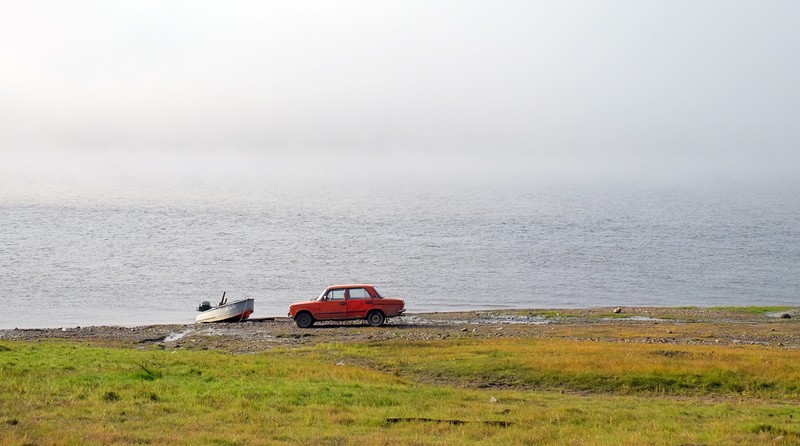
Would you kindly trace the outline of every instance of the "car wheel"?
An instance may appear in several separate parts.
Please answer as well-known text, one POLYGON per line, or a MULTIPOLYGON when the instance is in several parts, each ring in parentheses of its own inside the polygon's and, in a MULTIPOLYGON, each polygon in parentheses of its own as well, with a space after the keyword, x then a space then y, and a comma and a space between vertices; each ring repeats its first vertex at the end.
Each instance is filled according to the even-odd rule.
POLYGON ((307 312, 303 312, 295 316, 295 320, 296 324, 299 328, 308 328, 312 326, 314 322, 314 320, 310 313, 307 312))
POLYGON ((375 327, 379 327, 384 324, 385 318, 383 314, 379 311, 371 311, 367 316, 366 320, 369 325, 375 327))

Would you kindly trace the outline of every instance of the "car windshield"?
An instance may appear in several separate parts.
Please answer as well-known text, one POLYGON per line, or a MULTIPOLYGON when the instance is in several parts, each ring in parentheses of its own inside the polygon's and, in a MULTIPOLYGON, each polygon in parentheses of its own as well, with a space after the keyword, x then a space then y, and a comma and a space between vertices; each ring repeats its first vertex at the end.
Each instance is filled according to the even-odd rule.
POLYGON ((373 288, 374 293, 375 291, 375 296, 378 298, 382 298, 382 296, 378 291, 377 289, 373 288))

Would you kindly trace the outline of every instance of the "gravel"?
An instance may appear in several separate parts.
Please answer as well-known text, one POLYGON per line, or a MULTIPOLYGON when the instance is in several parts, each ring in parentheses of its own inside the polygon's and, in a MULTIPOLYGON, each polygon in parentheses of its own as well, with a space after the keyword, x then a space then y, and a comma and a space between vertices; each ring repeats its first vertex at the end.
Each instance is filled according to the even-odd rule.
POLYGON ((91 345, 149 349, 218 349, 242 353, 263 351, 274 348, 332 342, 430 341, 453 338, 555 338, 591 342, 611 342, 665 344, 764 346, 779 348, 800 348, 800 322, 797 317, 785 318, 781 314, 797 315, 799 308, 774 314, 757 314, 727 309, 687 308, 613 308, 552 310, 507 310, 411 314, 387 320, 387 325, 378 328, 370 327, 362 321, 316 323, 311 329, 300 329, 288 318, 257 318, 241 323, 170 325, 155 325, 132 327, 103 326, 0 330, 0 340, 30 341, 61 340, 84 342, 91 345))

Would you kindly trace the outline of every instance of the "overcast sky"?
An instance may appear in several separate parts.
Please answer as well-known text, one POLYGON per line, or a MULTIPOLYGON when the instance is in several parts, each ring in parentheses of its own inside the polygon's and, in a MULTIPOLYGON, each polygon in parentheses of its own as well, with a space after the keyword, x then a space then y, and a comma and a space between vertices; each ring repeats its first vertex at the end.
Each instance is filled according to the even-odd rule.
POLYGON ((88 167, 112 163, 120 169, 158 156, 189 169, 201 168, 188 159, 243 166, 257 173, 264 160, 286 159, 363 161, 372 168, 390 170, 400 163, 426 164, 428 173, 461 164, 515 172, 557 172, 566 176, 608 172, 656 172, 796 174, 800 159, 800 1, 776 1, 610 1, 373 1, 72 1, 0 0, 0 152, 1 174, 17 173, 49 163, 88 167))

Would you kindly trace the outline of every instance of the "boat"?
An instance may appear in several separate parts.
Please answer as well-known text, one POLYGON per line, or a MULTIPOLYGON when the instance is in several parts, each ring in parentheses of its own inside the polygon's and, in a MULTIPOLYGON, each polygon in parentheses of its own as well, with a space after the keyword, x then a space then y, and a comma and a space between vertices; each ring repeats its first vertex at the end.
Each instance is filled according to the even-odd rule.
POLYGON ((212 307, 208 301, 205 301, 196 309, 201 312, 196 318, 196 323, 223 322, 238 322, 246 320, 254 311, 254 298, 248 298, 228 303, 225 297, 225 292, 223 292, 223 296, 220 302, 216 307, 212 307))

